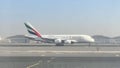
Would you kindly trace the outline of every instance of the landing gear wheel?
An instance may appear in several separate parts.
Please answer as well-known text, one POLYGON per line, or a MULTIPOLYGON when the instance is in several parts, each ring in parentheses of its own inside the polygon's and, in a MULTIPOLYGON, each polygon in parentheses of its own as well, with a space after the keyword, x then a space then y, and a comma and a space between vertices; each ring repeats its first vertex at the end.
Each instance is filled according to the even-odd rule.
POLYGON ((64 46, 64 44, 62 43, 57 43, 56 46, 64 46))

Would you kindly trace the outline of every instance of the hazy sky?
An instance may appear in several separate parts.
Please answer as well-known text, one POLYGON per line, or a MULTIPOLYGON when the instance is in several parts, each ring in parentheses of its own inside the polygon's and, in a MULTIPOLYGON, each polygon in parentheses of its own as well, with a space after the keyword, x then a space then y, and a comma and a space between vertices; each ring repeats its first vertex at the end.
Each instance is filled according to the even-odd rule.
POLYGON ((19 34, 28 34, 25 27, 23 23, 27 21, 31 23, 37 29, 43 34, 79 34, 96 35, 115 36, 119 36, 120 34, 120 0, 0 0, 0 35, 3 36, 9 36, 19 34))

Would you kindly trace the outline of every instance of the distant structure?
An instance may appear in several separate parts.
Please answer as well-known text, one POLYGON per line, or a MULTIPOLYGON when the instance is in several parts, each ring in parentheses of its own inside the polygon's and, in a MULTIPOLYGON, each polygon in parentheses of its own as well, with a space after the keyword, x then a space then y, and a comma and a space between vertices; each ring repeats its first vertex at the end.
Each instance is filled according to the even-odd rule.
POLYGON ((98 44, 120 44, 120 37, 113 37, 113 38, 101 35, 93 35, 95 36, 91 36, 95 39, 95 43, 98 44))
POLYGON ((25 35, 14 35, 16 36, 12 36, 5 38, 8 39, 12 42, 10 43, 30 43, 30 39, 26 38, 25 35))
MULTIPOLYGON (((16 36, 12 36, 5 38, 7 39, 2 39, 0 36, 0 42, 3 42, 6 43, 4 42, 9 43, 38 43, 38 41, 32 40, 26 37, 26 35, 14 35, 16 36)), ((120 44, 120 36, 111 38, 112 37, 109 37, 101 35, 93 35, 95 36, 91 36, 94 38, 95 42, 93 43, 98 44, 120 44)), ((39 43, 41 43, 40 41, 39 43)))
POLYGON ((0 43, 10 43, 10 40, 9 39, 1 38, 1 35, 0 38, 0 43))
POLYGON ((116 43, 119 44, 120 44, 120 36, 116 37, 113 38, 116 43))
POLYGON ((0 35, 0 40, 2 40, 1 36, 0 35))
POLYGON ((109 41, 111 38, 104 36, 100 35, 96 35, 94 36, 93 37, 95 41, 95 43, 100 44, 109 44, 111 42, 109 41))

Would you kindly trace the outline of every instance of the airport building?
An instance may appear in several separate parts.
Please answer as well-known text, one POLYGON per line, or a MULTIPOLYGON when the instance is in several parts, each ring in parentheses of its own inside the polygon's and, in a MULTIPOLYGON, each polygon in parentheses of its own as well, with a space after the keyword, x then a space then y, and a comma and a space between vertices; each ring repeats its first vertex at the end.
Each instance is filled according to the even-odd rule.
POLYGON ((120 44, 120 36, 116 37, 113 38, 116 43, 119 44, 120 44))
POLYGON ((91 36, 95 39, 95 43, 98 44, 120 44, 120 37, 113 37, 113 38, 101 35, 93 35, 95 36, 91 36))
MULTIPOLYGON (((93 43, 98 44, 120 44, 120 37, 119 36, 117 37, 113 37, 113 38, 101 35, 93 35, 95 36, 91 36, 95 39, 95 42, 93 43)), ((24 35, 14 35, 16 36, 11 36, 6 38, 6 40, 10 43, 38 43, 38 41, 32 40, 28 38, 24 35)))
POLYGON ((109 41, 111 38, 104 36, 100 35, 96 35, 92 37, 95 39, 95 43, 99 44, 103 43, 101 44, 107 44, 111 42, 109 41))
POLYGON ((5 38, 8 39, 9 39, 11 43, 30 43, 30 39, 26 38, 25 35, 14 35, 16 36, 12 36, 5 38))

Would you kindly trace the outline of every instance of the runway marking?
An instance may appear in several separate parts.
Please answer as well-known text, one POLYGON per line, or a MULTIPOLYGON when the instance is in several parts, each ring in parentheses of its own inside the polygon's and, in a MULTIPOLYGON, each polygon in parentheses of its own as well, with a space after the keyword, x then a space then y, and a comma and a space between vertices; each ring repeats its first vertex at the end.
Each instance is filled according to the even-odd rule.
POLYGON ((39 65, 41 61, 39 61, 36 63, 28 66, 25 68, 32 68, 39 65))
POLYGON ((100 53, 98 54, 103 53, 101 54, 106 53, 120 53, 120 51, 44 51, 36 50, 30 51, 32 50, 28 51, 11 51, 7 50, 9 51, 5 50, 3 50, 1 51, 0 49, 0 53, 54 53, 58 54, 69 53, 100 53))

